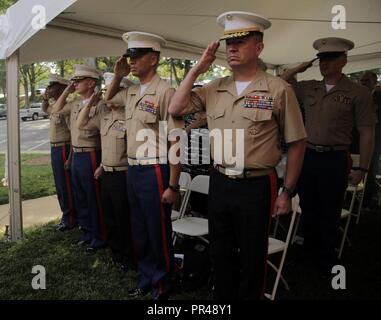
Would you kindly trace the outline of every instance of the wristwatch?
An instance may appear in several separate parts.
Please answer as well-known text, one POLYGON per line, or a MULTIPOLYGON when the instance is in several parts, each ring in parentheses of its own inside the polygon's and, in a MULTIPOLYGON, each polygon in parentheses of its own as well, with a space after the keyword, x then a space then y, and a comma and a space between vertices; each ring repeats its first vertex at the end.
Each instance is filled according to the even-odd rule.
POLYGON ((179 191, 180 189, 180 185, 178 184, 174 185, 169 185, 168 187, 175 192, 179 191))
POLYGON ((296 194, 296 193, 295 189, 293 189, 283 186, 281 189, 282 194, 284 192, 289 198, 293 198, 296 194))

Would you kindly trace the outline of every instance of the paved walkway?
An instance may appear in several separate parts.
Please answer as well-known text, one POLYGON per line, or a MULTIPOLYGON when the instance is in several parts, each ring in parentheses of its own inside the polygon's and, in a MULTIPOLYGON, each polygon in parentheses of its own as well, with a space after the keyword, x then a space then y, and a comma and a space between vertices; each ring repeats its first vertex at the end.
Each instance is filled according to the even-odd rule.
MULTIPOLYGON (((61 218, 61 213, 56 195, 35 199, 30 200, 26 200, 22 202, 23 226, 25 228, 35 225, 43 224, 55 219, 61 218)), ((9 204, 4 205, 0 205, 0 236, 5 230, 5 226, 9 224, 9 204)))

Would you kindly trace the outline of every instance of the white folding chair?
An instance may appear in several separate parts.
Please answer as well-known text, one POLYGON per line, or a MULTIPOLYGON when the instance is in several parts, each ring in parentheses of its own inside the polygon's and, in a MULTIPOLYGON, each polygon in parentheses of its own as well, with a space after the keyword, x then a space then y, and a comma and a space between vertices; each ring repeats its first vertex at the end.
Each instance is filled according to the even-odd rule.
POLYGON ((268 248, 268 256, 277 253, 282 252, 281 260, 278 266, 275 266, 271 261, 267 260, 269 266, 276 271, 276 276, 273 288, 272 289, 271 294, 265 294, 266 297, 274 301, 280 279, 284 284, 287 290, 289 290, 289 287, 286 281, 282 275, 282 271, 286 256, 292 233, 298 208, 299 208, 299 197, 297 194, 292 200, 292 214, 285 241, 271 237, 269 237, 268 248))
MULTIPOLYGON (((356 186, 351 185, 347 188, 346 192, 356 192, 356 198, 358 201, 358 205, 357 210, 356 212, 352 212, 351 215, 356 217, 356 224, 358 224, 359 223, 362 207, 363 200, 365 191, 365 187, 367 180, 368 173, 366 173, 362 182, 361 182, 356 186)), ((352 166, 355 167, 359 167, 360 163, 360 155, 358 154, 351 154, 352 162, 352 166)))
MULTIPOLYGON (((208 220, 204 218, 189 216, 185 216, 185 209, 184 209, 179 219, 172 221, 173 237, 173 244, 175 245, 176 240, 178 234, 194 237, 197 237, 208 243, 210 242, 204 237, 208 234, 208 220)), ((203 175, 199 175, 194 177, 189 186, 189 194, 185 204, 184 202, 185 208, 186 208, 191 193, 194 192, 202 193, 207 195, 209 191, 209 176, 203 175)))
MULTIPOLYGON (((346 219, 346 222, 344 228, 340 228, 342 231, 342 239, 341 239, 338 251, 338 258, 340 259, 342 255, 342 253, 347 236, 348 231, 354 207, 355 201, 357 194, 357 186, 350 186, 349 185, 347 189, 348 191, 349 186, 351 188, 352 195, 350 205, 348 209, 342 209, 341 214, 341 219, 346 219), (352 188, 352 187, 353 187, 353 191, 352 188)), ((346 195, 347 193, 347 191, 346 190, 346 195)))
POLYGON ((181 205, 178 211, 176 210, 172 210, 171 215, 171 220, 173 221, 179 218, 186 209, 187 204, 190 191, 189 192, 189 187, 192 179, 189 173, 183 172, 181 172, 179 180, 180 192, 183 193, 181 204, 181 205))

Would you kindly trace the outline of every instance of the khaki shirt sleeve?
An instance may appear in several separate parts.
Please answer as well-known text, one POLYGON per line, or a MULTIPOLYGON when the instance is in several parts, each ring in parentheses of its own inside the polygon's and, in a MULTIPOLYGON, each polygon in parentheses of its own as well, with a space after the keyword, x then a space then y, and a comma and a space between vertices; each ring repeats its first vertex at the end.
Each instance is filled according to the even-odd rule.
POLYGON ((202 111, 205 111, 206 107, 206 91, 204 87, 197 87, 191 91, 191 95, 190 100, 186 108, 184 109, 183 113, 186 114, 190 114, 202 111))
POLYGON ((163 121, 167 121, 168 128, 168 133, 173 129, 179 128, 183 128, 184 125, 182 117, 175 117, 170 115, 168 111, 168 108, 171 100, 176 90, 172 88, 168 88, 165 92, 161 102, 160 109, 160 120, 163 121))
POLYGON ((280 121, 281 133, 285 142, 289 143, 300 140, 306 138, 306 133, 301 113, 297 99, 293 89, 292 89, 291 85, 286 85, 285 89, 281 95, 280 121))
POLYGON ((126 105, 127 99, 128 88, 126 88, 116 93, 113 98, 110 99, 106 101, 108 103, 115 106, 116 107, 123 107, 126 105))
POLYGON ((65 116, 69 116, 71 112, 72 106, 72 102, 68 103, 66 103, 63 108, 59 111, 58 112, 58 113, 63 115, 65 116))
POLYGON ((373 103, 373 99, 371 93, 365 88, 361 88, 356 96, 354 107, 355 124, 357 128, 365 126, 374 126, 377 121, 377 117, 374 108, 373 103))
POLYGON ((95 107, 91 107, 89 115, 89 120, 86 125, 81 129, 83 130, 100 130, 102 116, 105 111, 107 107, 107 106, 104 101, 100 101, 95 107))

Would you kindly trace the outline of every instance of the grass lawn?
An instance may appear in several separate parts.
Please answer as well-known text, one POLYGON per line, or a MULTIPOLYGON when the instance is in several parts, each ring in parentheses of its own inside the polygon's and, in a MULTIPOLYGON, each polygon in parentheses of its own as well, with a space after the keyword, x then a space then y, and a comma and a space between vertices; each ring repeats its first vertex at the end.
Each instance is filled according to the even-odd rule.
MULTIPOLYGON (((111 299, 129 299, 127 291, 135 284, 136 272, 132 270, 125 272, 116 266, 110 264, 110 254, 107 249, 101 250, 94 254, 87 254, 84 249, 71 245, 81 237, 81 232, 77 230, 62 233, 55 230, 56 221, 45 225, 25 230, 25 240, 21 243, 12 243, 0 241, 0 300, 5 299, 111 299), (31 282, 35 274, 30 273, 34 265, 43 265, 46 270, 46 290, 32 290, 31 282)), ((192 292, 179 292, 173 296, 173 299, 184 299, 188 300, 199 299, 206 299, 208 293, 206 289, 192 292)), ((145 299, 151 299, 148 294, 145 299)))
MULTIPOLYGON (((53 176, 50 161, 50 155, 42 154, 21 154, 21 176, 22 196, 22 200, 32 199, 55 194, 55 189, 53 176)), ((0 184, 0 205, 8 203, 8 188, 0 184)), ((0 154, 0 181, 4 176, 4 162, 5 158, 4 154, 0 154)))

